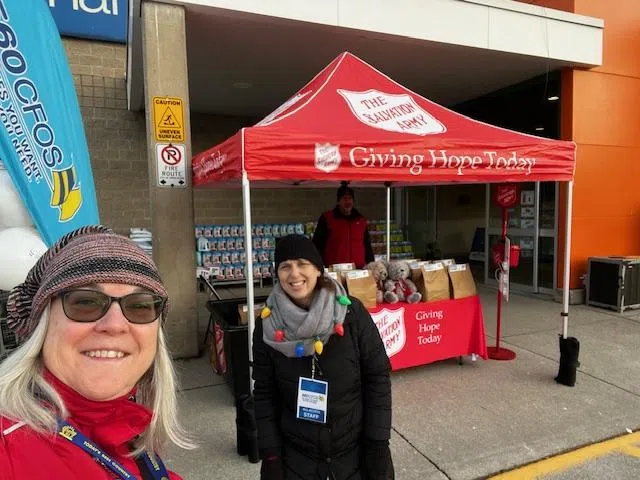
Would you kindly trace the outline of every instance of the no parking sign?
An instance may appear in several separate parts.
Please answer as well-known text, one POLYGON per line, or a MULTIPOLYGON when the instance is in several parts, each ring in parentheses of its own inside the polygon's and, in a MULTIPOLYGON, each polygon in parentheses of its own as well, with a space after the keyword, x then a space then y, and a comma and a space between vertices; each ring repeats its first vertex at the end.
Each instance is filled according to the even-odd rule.
POLYGON ((170 144, 158 143, 156 146, 157 170, 157 179, 159 187, 186 188, 186 162, 185 158, 186 152, 185 146, 181 144, 170 144))

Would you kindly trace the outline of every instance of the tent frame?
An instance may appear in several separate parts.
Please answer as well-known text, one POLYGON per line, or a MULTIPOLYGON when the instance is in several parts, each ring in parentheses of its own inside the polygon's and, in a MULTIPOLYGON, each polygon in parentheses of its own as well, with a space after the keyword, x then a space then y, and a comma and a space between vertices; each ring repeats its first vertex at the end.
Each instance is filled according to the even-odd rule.
POLYGON ((350 177, 352 186, 386 186, 386 253, 389 260, 391 251, 391 186, 424 185, 455 183, 517 183, 525 181, 551 181, 566 182, 566 217, 563 284, 562 337, 567 339, 569 294, 571 231, 576 146, 574 142, 561 141, 513 131, 474 120, 435 103, 410 90, 349 52, 344 52, 337 57, 291 98, 253 127, 245 127, 221 143, 198 155, 192 162, 194 185, 214 183, 219 187, 234 187, 241 182, 247 259, 245 275, 248 309, 248 338, 250 367, 253 363, 253 336, 255 321, 253 246, 251 227, 251 186, 254 181, 263 187, 293 185, 322 187, 350 177), (382 150, 374 155, 374 148, 369 148, 370 155, 364 164, 353 161, 353 151, 380 144, 382 150), (326 115, 327 111, 343 113, 342 123, 337 123, 337 117, 326 115), (308 162, 314 142, 315 146, 314 170, 308 162), (340 149, 352 160, 341 165, 340 149), (390 145, 400 146, 406 151, 397 155, 390 145), (422 166, 429 151, 432 164, 422 166), (282 168, 283 162, 290 164, 290 168, 282 168), (424 172, 422 167, 438 169, 424 172), (381 168, 361 170, 365 166, 381 168), (417 165, 421 166, 419 171, 411 170, 417 165), (542 157, 537 164, 535 159, 542 153, 542 157), (316 169, 325 173, 320 177, 316 169), (436 138, 431 134, 443 134, 436 138))
MULTIPOLYGON (((255 312, 253 270, 253 250, 251 224, 251 184, 244 166, 244 129, 242 129, 242 191, 246 257, 247 261, 245 274, 248 310, 248 340, 250 373, 253 368, 253 334, 255 327, 255 312)), ((573 179, 566 183, 566 209, 564 255, 563 290, 563 305, 561 314, 562 324, 561 331, 562 338, 566 339, 568 334, 569 304, 570 262, 573 192, 573 179)), ((390 260, 391 200, 391 182, 383 182, 386 189, 386 206, 387 260, 390 260)), ((415 185, 426 186, 430 183, 419 183, 415 185)))

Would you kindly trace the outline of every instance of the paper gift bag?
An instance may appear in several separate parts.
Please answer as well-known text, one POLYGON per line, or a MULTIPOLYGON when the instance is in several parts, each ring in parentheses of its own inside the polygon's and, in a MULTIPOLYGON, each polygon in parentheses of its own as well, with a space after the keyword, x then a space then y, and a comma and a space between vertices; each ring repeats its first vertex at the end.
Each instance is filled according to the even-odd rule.
POLYGON ((430 261, 413 261, 409 262, 410 270, 410 278, 417 286, 422 280, 422 271, 421 267, 430 263, 430 261))
POLYGON ((340 281, 340 279, 337 272, 334 272, 326 271, 325 274, 327 276, 333 279, 333 280, 340 281))
MULTIPOLYGON (((249 314, 248 309, 248 305, 244 304, 238 306, 239 319, 239 325, 247 325, 248 321, 249 314)), ((260 318, 260 314, 264 307, 265 307, 265 303, 258 303, 254 305, 255 319, 260 318)))
POLYGON ((446 268, 441 262, 435 262, 422 266, 422 282, 418 282, 421 287, 419 289, 424 301, 428 302, 440 300, 446 300, 450 299, 450 293, 449 276, 446 268))
POLYGON ((442 263, 445 267, 449 267, 451 265, 455 265, 455 260, 453 259, 441 259, 435 261, 442 263))
POLYGON ((344 271, 354 270, 355 268, 355 264, 353 263, 343 263, 339 264, 333 264, 329 267, 329 271, 337 272, 344 271))
POLYGON ((339 280, 346 289, 346 276, 347 272, 355 269, 355 263, 343 263, 341 264, 334 264, 329 267, 329 272, 336 272, 339 280))
POLYGON ((376 285, 375 280, 368 270, 353 270, 346 273, 346 277, 347 289, 350 295, 360 300, 366 308, 372 308, 376 306, 376 285))
POLYGON ((453 289, 453 298, 456 299, 463 298, 476 295, 476 286, 470 268, 468 264, 462 264, 458 265, 450 265, 448 268, 450 278, 453 289))

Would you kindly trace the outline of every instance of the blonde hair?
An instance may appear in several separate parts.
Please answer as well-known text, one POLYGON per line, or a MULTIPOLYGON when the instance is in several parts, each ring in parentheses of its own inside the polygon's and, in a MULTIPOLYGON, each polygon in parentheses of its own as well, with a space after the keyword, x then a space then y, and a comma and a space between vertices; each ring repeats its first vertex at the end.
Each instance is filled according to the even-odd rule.
MULTIPOLYGON (((50 309, 47 305, 38 322, 37 326, 26 342, 0 363, 0 415, 25 424, 37 432, 54 434, 57 429, 57 416, 68 418, 68 412, 61 397, 42 375, 44 366, 41 353, 49 323, 50 309)), ((188 437, 177 417, 177 379, 162 327, 158 331, 157 351, 153 364, 138 382, 137 401, 152 411, 152 419, 148 427, 134 443, 133 457, 145 451, 153 452, 160 450, 168 440, 183 449, 192 449, 197 447, 188 437)))

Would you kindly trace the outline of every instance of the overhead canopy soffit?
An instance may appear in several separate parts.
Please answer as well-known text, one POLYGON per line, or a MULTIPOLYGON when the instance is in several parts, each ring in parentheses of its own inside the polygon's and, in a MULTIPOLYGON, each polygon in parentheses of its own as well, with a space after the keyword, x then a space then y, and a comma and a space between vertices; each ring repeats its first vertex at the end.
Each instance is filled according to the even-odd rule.
MULTIPOLYGON (((162 2, 185 5, 190 102, 191 111, 223 115, 264 116, 288 98, 342 51, 349 51, 382 70, 409 88, 443 105, 452 105, 563 67, 587 68, 598 65, 602 62, 602 20, 537 7, 507 0, 432 0, 371 3, 360 0, 334 0, 312 5, 293 6, 283 0, 235 2, 228 0, 195 0, 188 2, 166 0, 162 2)), ((130 109, 144 109, 141 0, 133 0, 130 11, 128 79, 130 109)))
POLYGON ((306 181, 338 182, 345 179, 358 182, 393 182, 397 184, 422 184, 460 182, 478 182, 565 181, 573 178, 575 167, 575 147, 573 143, 528 135, 483 123, 442 107, 412 92, 350 53, 343 53, 285 103, 254 126, 245 128, 223 142, 196 155, 192 161, 193 185, 219 187, 221 183, 246 178, 251 181, 300 183, 306 181))

